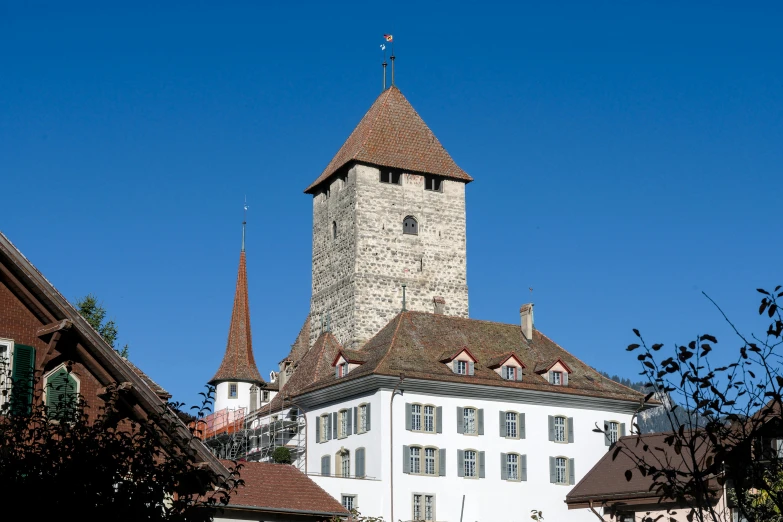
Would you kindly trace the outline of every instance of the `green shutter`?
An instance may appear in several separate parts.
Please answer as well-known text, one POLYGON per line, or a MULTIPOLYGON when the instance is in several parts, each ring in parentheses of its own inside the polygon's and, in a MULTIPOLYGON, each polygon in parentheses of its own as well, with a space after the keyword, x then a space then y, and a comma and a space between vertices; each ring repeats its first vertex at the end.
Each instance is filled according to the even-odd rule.
POLYGON ((77 400, 77 388, 75 379, 69 373, 65 367, 62 367, 47 378, 46 385, 46 403, 49 417, 56 419, 62 419, 70 417, 74 414, 77 400))
POLYGON ((14 414, 20 414, 25 415, 31 412, 32 397, 33 395, 35 358, 35 348, 27 345, 15 344, 13 354, 14 364, 13 362, 12 379, 13 383, 11 399, 11 412, 14 414))

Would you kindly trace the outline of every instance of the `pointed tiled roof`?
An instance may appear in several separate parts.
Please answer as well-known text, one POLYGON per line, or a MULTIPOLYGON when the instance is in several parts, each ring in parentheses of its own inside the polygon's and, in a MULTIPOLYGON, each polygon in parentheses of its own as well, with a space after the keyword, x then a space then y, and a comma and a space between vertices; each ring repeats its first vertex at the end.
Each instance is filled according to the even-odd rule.
POLYGON ((256 366, 252 349, 252 342, 249 311, 249 301, 248 297, 245 253, 243 249, 240 258, 235 296, 226 351, 218 371, 208 383, 213 384, 223 381, 239 381, 259 383, 264 382, 256 366))
POLYGON ((375 165, 396 168, 414 172, 434 174, 461 181, 469 182, 474 179, 457 165, 426 124, 397 87, 393 86, 383 92, 376 100, 321 175, 304 192, 310 193, 339 169, 351 161, 363 162, 375 165))

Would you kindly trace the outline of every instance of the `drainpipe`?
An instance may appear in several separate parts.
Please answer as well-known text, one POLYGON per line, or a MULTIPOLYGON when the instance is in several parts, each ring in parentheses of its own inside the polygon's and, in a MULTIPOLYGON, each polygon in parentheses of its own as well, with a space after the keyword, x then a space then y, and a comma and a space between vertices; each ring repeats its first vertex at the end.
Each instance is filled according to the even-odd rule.
POLYGON ((394 447, 393 442, 393 411, 392 407, 394 398, 400 386, 404 380, 404 373, 400 373, 400 379, 394 388, 390 400, 390 505, 391 513, 390 520, 394 522, 394 485, 393 481, 394 473, 393 475, 394 462, 393 451, 394 447))

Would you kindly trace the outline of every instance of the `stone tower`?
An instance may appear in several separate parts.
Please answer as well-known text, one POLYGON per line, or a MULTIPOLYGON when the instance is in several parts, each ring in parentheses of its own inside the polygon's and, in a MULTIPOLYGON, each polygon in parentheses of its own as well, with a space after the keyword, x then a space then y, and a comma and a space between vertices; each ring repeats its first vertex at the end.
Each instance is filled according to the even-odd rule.
POLYGON ((358 348, 391 320, 403 307, 403 284, 406 309, 468 317, 468 291, 466 277, 466 233, 465 186, 473 179, 457 165, 397 87, 392 86, 379 96, 324 171, 304 192, 313 195, 313 242, 310 344, 327 327, 346 348, 358 348))
POLYGON ((258 390, 266 385, 258 370, 253 355, 246 267, 246 258, 244 242, 245 230, 243 222, 243 233, 236 288, 226 349, 219 369, 209 383, 215 386, 214 412, 227 408, 232 409, 245 408, 248 413, 258 408, 258 390))

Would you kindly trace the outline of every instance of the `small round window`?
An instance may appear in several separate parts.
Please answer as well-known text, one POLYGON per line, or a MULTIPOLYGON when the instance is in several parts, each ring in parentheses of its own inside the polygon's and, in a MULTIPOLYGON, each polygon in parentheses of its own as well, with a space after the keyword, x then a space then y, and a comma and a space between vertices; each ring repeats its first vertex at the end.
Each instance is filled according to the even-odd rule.
POLYGON ((403 233, 405 234, 418 235, 418 224, 416 219, 412 216, 407 216, 403 221, 403 233))

